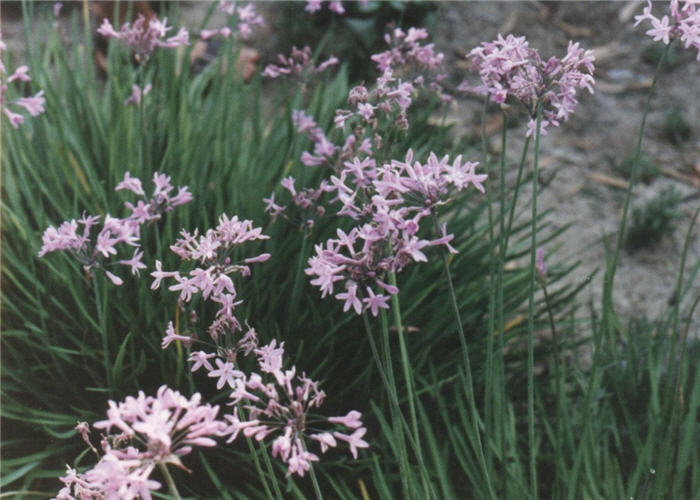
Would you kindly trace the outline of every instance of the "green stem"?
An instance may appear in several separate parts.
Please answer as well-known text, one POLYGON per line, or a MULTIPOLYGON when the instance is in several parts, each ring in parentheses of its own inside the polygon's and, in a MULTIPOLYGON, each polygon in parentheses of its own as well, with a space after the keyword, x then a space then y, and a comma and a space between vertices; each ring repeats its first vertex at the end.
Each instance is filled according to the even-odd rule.
MULTIPOLYGON (((477 444, 476 449, 479 461, 484 473, 489 491, 492 497, 496 498, 492 489, 488 466, 485 457, 481 440, 481 434, 478 411, 476 407, 471 367, 467 342, 460 313, 448 260, 445 249, 441 254, 443 265, 448 287, 451 303, 459 334, 459 340, 462 354, 465 376, 465 382, 472 420, 474 427, 474 433, 477 444)), ((433 211, 433 219, 436 230, 440 232, 439 222, 436 214, 433 211)))
POLYGON ((496 282, 496 311, 497 315, 496 330, 499 339, 498 360, 499 373, 498 394, 498 407, 495 413, 500 416, 500 428, 494 434, 500 444, 501 462, 505 465, 506 449, 507 415, 504 354, 505 350, 504 327, 504 293, 503 288, 504 270, 507 247, 508 234, 505 229, 505 212, 506 208, 505 191, 507 140, 507 115, 504 110, 502 118, 501 153, 499 183, 499 251, 496 282))
MULTIPOLYGON (((484 167, 488 176, 486 182, 489 246, 489 278, 488 301, 486 357, 484 389, 484 435, 493 437, 492 423, 493 417, 493 362, 494 355, 496 291, 495 283, 496 269, 496 263, 495 254, 496 242, 493 219, 493 201, 491 171, 488 158, 485 124, 488 99, 485 98, 482 113, 481 133, 484 167)), ((492 454, 487 447, 486 468, 485 472, 488 479, 493 466, 492 454)), ((479 442, 479 452, 483 455, 483 448, 479 442)), ((477 429, 477 438, 479 434, 477 429)))
MULTIPOLYGON (((252 437, 246 437, 246 441, 251 455, 253 458, 254 465, 263 485, 267 498, 273 498, 267 479, 262 469, 255 447, 252 437)), ((283 498, 279 489, 268 453, 264 445, 260 442, 260 447, 265 463, 269 475, 273 481, 273 486, 275 490, 275 498, 279 499, 283 498)), ((240 402, 236 406, 240 415, 244 415, 244 410, 240 402)))
POLYGON ((641 149, 645 127, 651 101, 660 71, 666 59, 671 44, 666 45, 657 65, 649 92, 646 99, 631 170, 631 175, 623 206, 622 217, 619 230, 617 236, 616 244, 611 264, 607 267, 604 279, 603 310, 603 323, 608 332, 612 326, 612 318, 614 314, 613 307, 613 290, 614 280, 620 251, 625 233, 628 212, 633 190, 639 176, 638 167, 641 154, 641 149))
POLYGON ((168 470, 167 465, 159 461, 158 465, 159 469, 163 475, 169 490, 172 496, 176 500, 181 500, 181 497, 170 473, 168 470))
POLYGON ((538 496, 534 419, 534 328, 534 298, 536 287, 536 256, 537 212, 538 168, 540 132, 542 113, 542 103, 540 99, 537 105, 537 110, 533 167, 532 194, 531 246, 530 251, 530 278, 528 320, 527 365, 528 417, 528 436, 530 485, 532 498, 537 500, 538 496))
MULTIPOLYGON (((323 500, 323 496, 317 479, 313 465, 311 464, 309 468, 310 477, 312 482, 315 494, 317 500, 323 500)), ((305 442, 301 439, 302 445, 305 451, 307 450, 305 442)))
MULTIPOLYGON (((260 447, 264 462, 269 475, 272 479, 272 483, 276 498, 281 499, 283 498, 282 494, 277 481, 275 475, 267 448, 261 443, 260 447)), ((265 480, 265 487, 268 492, 269 497, 271 497, 270 493, 265 480)), ((257 467, 260 469, 258 463, 257 467)), ((256 463, 258 462, 256 457, 256 463)), ((259 469, 259 473, 261 472, 259 469)))
POLYGON ((292 316, 297 310, 297 309, 302 287, 302 281, 304 265, 306 261, 305 259, 309 236, 304 232, 298 263, 295 272, 289 311, 292 316))
MULTIPOLYGON (((559 343, 559 339, 555 324, 550 300, 546 285, 542 285, 552 336, 553 348, 553 362, 555 379, 557 416, 556 420, 555 449, 555 456, 558 464, 561 456, 562 428, 563 419, 560 417, 562 409, 562 383, 559 366, 560 362, 559 343)), ((558 465, 554 471, 555 475, 554 483, 555 487, 558 481, 559 475, 558 465)))
MULTIPOLYGON (((407 386, 407 392, 412 428, 412 433, 415 444, 415 450, 417 458, 421 464, 422 473, 421 477, 424 490, 424 498, 429 498, 429 479, 426 478, 427 472, 423 464, 422 446, 421 444, 417 417, 414 396, 416 392, 416 388, 411 365, 406 346, 405 338, 402 324, 399 297, 398 293, 391 296, 391 308, 395 326, 397 330, 403 370, 407 386)), ((388 275, 390 285, 397 288, 396 272, 390 271, 388 275)))
POLYGON ((516 207, 518 197, 522 179, 522 175, 523 173, 531 138, 527 137, 524 144, 518 169, 518 171, 513 198, 510 204, 510 210, 505 235, 504 249, 507 249, 516 207))
MULTIPOLYGON (((399 458, 399 469, 400 477, 405 498, 410 499, 411 497, 407 481, 409 465, 405 447, 403 429, 400 423, 396 423, 402 416, 398 400, 392 366, 388 349, 388 327, 385 313, 381 311, 382 327, 384 340, 385 362, 388 371, 384 370, 374 338, 372 334, 368 316, 365 310, 362 315, 364 325, 374 360, 380 374, 380 377, 389 395, 392 420, 394 421, 394 429, 399 458)), ((410 432, 406 423, 406 431, 410 432)))
MULTIPOLYGON (((415 408, 414 394, 416 389, 406 345, 401 316, 399 298, 398 293, 391 295, 391 307, 394 323, 397 331, 402 362, 403 371, 407 386, 407 393, 413 436, 418 446, 417 453, 422 456, 416 411, 415 408)), ((388 276, 390 285, 397 288, 397 283, 395 271, 389 271, 388 276)))
POLYGON ((100 295, 99 288, 101 281, 94 277, 92 282, 99 325, 100 325, 100 336, 102 345, 103 359, 103 363, 105 372, 105 376, 110 395, 112 394, 113 389, 112 372, 110 364, 110 355, 109 342, 106 325, 106 319, 103 304, 100 295))
POLYGON ((600 350, 603 336, 614 331, 613 288, 615 273, 625 231, 627 217, 633 188, 638 177, 638 166, 645 127, 651 101, 662 66, 666 59, 670 47, 670 43, 665 48, 656 68, 645 104, 632 166, 632 173, 625 199, 620 227, 617 237, 615 249, 612 260, 606 268, 603 289, 603 307, 601 325, 601 330, 596 339, 594 348, 592 365, 589 384, 586 390, 583 421, 584 425, 581 441, 581 446, 577 452, 569 482, 575 487, 570 489, 567 498, 573 500, 576 496, 575 486, 585 450, 593 443, 593 436, 590 436, 590 418, 592 398, 597 389, 598 379, 598 367, 601 354, 600 350))

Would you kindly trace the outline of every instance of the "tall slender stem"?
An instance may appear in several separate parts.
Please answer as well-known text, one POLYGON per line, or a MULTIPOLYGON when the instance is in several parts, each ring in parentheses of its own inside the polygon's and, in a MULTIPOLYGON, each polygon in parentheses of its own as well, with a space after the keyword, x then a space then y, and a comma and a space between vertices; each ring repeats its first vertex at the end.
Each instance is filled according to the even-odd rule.
MULTIPOLYGON (((638 166, 645 127, 651 101, 661 69, 665 61, 671 45, 666 45, 657 65, 645 103, 632 166, 632 173, 625 199, 620 226, 616 241, 613 257, 606 269, 604 279, 601 330, 595 341, 590 379, 586 392, 583 421, 584 425, 581 441, 581 445, 577 452, 569 482, 575 486, 583 458, 583 453, 592 443, 594 439, 590 435, 590 418, 592 398, 598 383, 598 369, 602 339, 606 333, 614 330, 613 286, 615 274, 626 226, 626 221, 633 188, 638 177, 638 166)), ((567 498, 571 500, 577 495, 575 489, 570 489, 567 498)))
POLYGON ((528 427, 529 464, 531 495, 534 500, 538 498, 534 420, 534 313, 534 296, 536 288, 536 256, 537 212, 538 170, 539 147, 542 112, 542 103, 540 99, 537 105, 537 111, 533 165, 531 231, 530 266, 530 278, 528 324, 527 361, 528 427))
MULTIPOLYGON (((312 482, 315 494, 317 500, 323 500, 323 496, 317 479, 313 465, 312 463, 309 468, 310 477, 312 482)), ((305 451, 307 451, 306 445, 302 438, 302 445, 305 451)))
MULTIPOLYGON (((479 461, 484 473, 489 491, 492 497, 496 498, 492 488, 488 466, 485 457, 481 440, 481 431, 479 423, 479 415, 476 407, 471 367, 468 348, 452 278, 445 249, 442 254, 443 267, 447 281, 453 312, 454 313, 459 334, 459 340, 462 354, 465 376, 465 382, 472 420, 474 428, 473 430, 477 441, 477 453, 479 461)), ((433 211, 433 219, 436 230, 440 231, 437 215, 433 211)))
POLYGON ((291 299, 289 303, 289 310, 291 315, 293 315, 297 309, 298 304, 302 287, 302 283, 303 271, 309 236, 304 233, 302 240, 301 248, 297 265, 294 277, 291 299))
MULTIPOLYGON (((402 416, 396 392, 395 382, 393 378, 393 372, 390 361, 385 360, 388 372, 384 369, 371 329, 367 313, 363 311, 362 315, 363 321, 373 357, 383 383, 389 395, 391 414, 394 425, 395 438, 399 456, 399 467, 400 477, 405 498, 411 498, 410 490, 407 483, 409 466, 405 447, 403 429, 400 423, 397 426, 397 422, 402 416)), ((388 337, 388 328, 386 319, 386 315, 382 312, 382 324, 385 337, 388 337)), ((390 353, 385 352, 385 357, 390 359, 390 353)), ((406 424, 406 430, 410 433, 406 424)), ((387 343, 385 341, 385 351, 387 343)))
POLYGON ((508 223, 506 227, 505 236, 504 248, 508 248, 508 244, 518 198, 523 173, 531 138, 527 137, 524 144, 518 169, 518 172, 513 195, 510 205, 510 210, 508 219, 508 223))
MULTIPOLYGON (((559 417, 562 410, 562 383, 559 366, 560 362, 559 343, 559 337, 556 328, 552 311, 551 303, 547 289, 546 284, 543 283, 542 287, 552 335, 553 351, 553 362, 555 379, 556 401, 557 415, 556 419, 555 450, 555 456, 558 461, 561 456, 562 428, 562 419, 559 417)), ((554 470, 555 476, 554 484, 556 488, 559 476, 558 465, 554 470)))
MULTIPOLYGON (((496 264, 495 254, 496 242, 493 219, 493 202, 491 170, 489 165, 485 124, 488 98, 485 98, 482 110, 481 136, 482 146, 482 157, 487 174, 486 185, 489 244, 489 278, 488 299, 487 332, 484 395, 484 434, 492 437, 493 409, 493 366, 495 331, 495 313, 496 293, 495 280, 496 272, 495 268, 496 264)), ((493 466, 492 454, 487 447, 486 454, 486 464, 487 478, 493 466)))
POLYGON ((159 469, 163 475, 169 490, 172 496, 176 500, 181 500, 181 497, 179 493, 172 477, 168 469, 166 464, 159 462, 158 465, 159 469))
MULTIPOLYGON (((402 362, 403 371, 407 386, 407 394, 413 434, 415 439, 419 443, 417 419, 414 400, 415 386, 410 361, 408 356, 402 323, 399 299, 398 294, 391 295, 391 309, 395 327, 397 331, 402 362)), ((388 276, 390 286, 397 287, 396 275, 394 271, 390 271, 388 276)))
POLYGON ((98 317, 98 322, 100 326, 100 335, 102 346, 103 361, 106 382, 111 396, 113 389, 112 370, 110 364, 110 355, 109 342, 106 324, 106 319, 104 309, 99 289, 102 282, 95 277, 92 282, 95 299, 96 309, 98 317))
MULTIPOLYGON (((497 270, 496 290, 496 310, 497 314, 496 331, 499 339, 498 362, 499 373, 498 396, 500 423, 502 427, 495 433, 501 444, 501 461, 505 464, 506 448, 506 441, 505 437, 507 425, 505 374, 504 354, 505 350, 504 327, 504 270, 510 225, 506 233, 505 224, 505 213, 506 207, 505 192, 506 188, 505 184, 507 156, 507 114, 503 110, 502 119, 501 152, 499 182, 499 254, 497 270)), ((523 174, 521 168, 519 175, 523 174)))
POLYGON ((657 65, 649 92, 646 99, 641 123, 634 154, 629 185, 626 193, 619 230, 617 235, 616 244, 611 263, 606 269, 604 280, 603 309, 603 321, 605 328, 609 331, 612 326, 613 308, 613 285, 621 247, 625 232, 628 212, 633 189, 639 177, 638 167, 641 154, 641 148, 648 114, 651 100, 661 68, 666 59, 671 44, 666 45, 657 65))
MULTIPOLYGON (((407 393, 413 438, 416 444, 416 454, 418 459, 422 462, 422 449, 420 437, 414 397, 416 390, 412 369, 406 346, 405 338, 402 324, 399 295, 394 293, 391 297, 391 307, 394 323, 397 331, 402 362, 403 371, 407 386, 407 393)), ((397 288, 396 272, 390 271, 388 275, 390 285, 397 288)), ((425 477, 425 469, 421 475, 426 497, 428 493, 428 483, 425 477)))

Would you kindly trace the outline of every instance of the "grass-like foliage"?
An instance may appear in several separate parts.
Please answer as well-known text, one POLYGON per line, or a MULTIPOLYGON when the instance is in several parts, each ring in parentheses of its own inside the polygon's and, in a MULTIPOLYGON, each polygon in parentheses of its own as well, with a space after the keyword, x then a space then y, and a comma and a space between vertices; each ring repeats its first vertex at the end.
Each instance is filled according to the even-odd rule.
POLYGON ((627 246, 630 251, 653 246, 659 242, 663 236, 673 233, 676 221, 682 217, 679 206, 683 196, 672 186, 668 186, 662 190, 654 197, 640 206, 634 207, 626 241, 627 246))
MULTIPOLYGON (((566 279, 577 263, 557 261, 557 249, 568 228, 553 228, 546 212, 519 213, 514 208, 523 183, 537 184, 537 157, 543 116, 554 121, 540 101, 520 165, 450 146, 446 127, 431 125, 438 104, 432 99, 417 99, 408 113, 409 128, 387 136, 382 155, 402 161, 409 149, 421 160, 433 151, 482 161, 480 173, 489 173, 485 196, 473 188, 435 216, 435 225, 446 223, 457 253, 440 255, 442 248, 425 248, 431 258, 387 279, 401 291, 377 317, 344 312, 342 302, 321 295, 304 271, 315 247, 354 225, 348 218, 329 214, 303 230, 265 213, 263 199, 279 189, 281 179, 294 175, 297 189, 316 188, 324 172, 299 161, 311 142, 296 130, 291 111, 303 108, 330 136, 336 109, 345 107, 354 77, 344 65, 300 85, 256 77, 245 83, 234 65, 240 46, 232 38, 223 42, 219 56, 199 71, 190 67, 191 48, 154 51, 146 65, 136 65, 125 47, 111 41, 104 75, 93 63, 93 25, 80 34, 76 16, 72 20, 72 42, 65 46, 51 30, 44 42, 30 35, 50 23, 24 4, 28 46, 22 58, 32 73, 31 89, 44 89, 47 110, 16 129, 2 125, 2 459, 0 486, 13 499, 56 495, 66 463, 80 472, 94 465, 94 457, 75 429, 76 421, 103 421, 109 402, 142 392, 152 395, 164 384, 189 398, 195 393, 230 415, 229 394, 201 371, 191 373, 186 342, 160 347, 168 323, 186 324, 186 306, 166 287, 150 290, 156 259, 164 270, 178 269, 181 261, 170 248, 181 232, 215 227, 221 213, 251 220, 270 239, 246 243, 251 252, 271 254, 235 287, 243 302, 236 311, 255 326, 261 345, 277 339, 302 373, 322 383, 328 415, 343 415, 352 408, 362 411, 368 445, 355 460, 331 448, 303 478, 293 474, 253 438, 196 450, 182 459, 183 468, 160 466, 151 476, 162 484, 156 496, 177 495, 188 498, 536 498, 689 498, 700 489, 699 423, 700 395, 699 345, 689 339, 685 320, 697 306, 684 299, 700 264, 686 266, 684 250, 673 306, 661 318, 627 324, 614 313, 612 293, 619 248, 608 256, 603 305, 582 313, 573 303, 582 286, 566 279), (86 273, 76 261, 60 251, 38 258, 44 228, 87 214, 123 216, 129 193, 114 191, 127 172, 148 184, 156 171, 169 175, 174 186, 188 186, 194 200, 142 226, 141 246, 148 269, 116 286, 102 273, 86 273), (139 106, 124 105, 135 84, 141 86, 153 85, 139 106), (520 168, 516 185, 505 184, 504 170, 520 168), (534 173, 525 173, 532 145, 534 173), (539 257, 535 268, 535 243, 547 254, 539 257)), ((509 133, 525 133, 524 128, 508 129, 504 115, 503 150, 509 133)), ((629 168, 639 169, 639 146, 629 168)), ((215 316, 202 300, 202 316, 215 316)), ((232 261, 249 257, 233 249, 232 261)))

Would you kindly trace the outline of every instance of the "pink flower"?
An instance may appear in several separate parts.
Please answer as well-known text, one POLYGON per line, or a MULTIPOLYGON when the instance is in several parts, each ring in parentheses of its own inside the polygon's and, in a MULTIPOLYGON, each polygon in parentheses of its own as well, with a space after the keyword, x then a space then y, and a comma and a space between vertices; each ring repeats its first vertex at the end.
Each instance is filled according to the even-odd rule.
POLYGON ((164 349, 168 347, 173 341, 182 341, 185 345, 189 346, 192 341, 191 337, 177 334, 175 331, 172 321, 169 322, 166 330, 166 334, 163 338, 160 346, 164 349))
POLYGON ((215 359, 218 369, 209 371, 208 377, 219 377, 216 388, 221 389, 227 383, 233 389, 236 385, 236 379, 246 376, 241 371, 235 370, 233 364, 229 362, 223 362, 219 359, 215 359))
POLYGON ((357 448, 366 448, 370 445, 365 441, 361 439, 366 432, 366 428, 360 427, 351 435, 346 435, 338 432, 334 432, 333 435, 336 438, 346 442, 349 444, 351 453, 356 460, 357 457, 357 448))
POLYGON ((207 371, 212 371, 213 367, 208 360, 216 356, 214 353, 206 353, 203 351, 192 352, 188 360, 194 362, 191 368, 191 371, 194 372, 203 366, 207 371))
POLYGON ((139 269, 144 269, 147 267, 141 260, 143 256, 143 252, 135 248, 132 258, 128 260, 120 260, 119 264, 127 266, 131 268, 132 275, 139 275, 139 269))
POLYGON ((366 289, 368 294, 368 297, 362 299, 362 301, 365 305, 365 309, 369 309, 371 311, 372 315, 376 317, 379 309, 389 309, 388 301, 389 297, 382 295, 375 295, 371 288, 367 287, 366 289))
POLYGON ((124 176, 124 179, 115 187, 115 191, 126 189, 131 191, 138 195, 146 196, 142 186, 141 181, 137 178, 131 176, 129 172, 127 171, 124 176))

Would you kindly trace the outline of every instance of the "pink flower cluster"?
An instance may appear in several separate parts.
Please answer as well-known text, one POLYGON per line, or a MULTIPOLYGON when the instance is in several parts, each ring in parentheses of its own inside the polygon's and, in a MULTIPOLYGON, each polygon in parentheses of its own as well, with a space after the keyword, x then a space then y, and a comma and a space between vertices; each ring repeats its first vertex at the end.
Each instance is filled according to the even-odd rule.
POLYGON ((217 35, 228 38, 237 33, 244 39, 249 37, 252 33, 253 26, 260 26, 264 25, 264 19, 255 10, 254 5, 250 3, 241 7, 236 7, 236 2, 223 0, 220 0, 218 10, 230 16, 237 14, 237 23, 235 31, 228 26, 217 29, 209 30, 205 29, 200 32, 200 39, 205 40, 217 35))
POLYGON ((310 116, 300 110, 294 110, 292 114, 293 121, 298 133, 305 135, 314 143, 314 150, 313 154, 308 151, 304 151, 301 155, 301 160, 304 165, 309 166, 327 165, 335 170, 344 161, 358 154, 363 153, 368 155, 372 153, 371 143, 370 139, 364 139, 358 145, 357 136, 351 133, 346 137, 342 147, 330 141, 323 131, 310 116))
POLYGON ((342 417, 324 417, 315 415, 312 411, 320 407, 325 399, 325 393, 319 389, 317 382, 310 379, 303 373, 299 376, 295 367, 283 369, 284 344, 277 346, 274 340, 269 344, 255 350, 260 372, 246 376, 239 372, 233 380, 232 405, 241 405, 247 414, 246 419, 237 406, 231 415, 224 415, 229 424, 223 433, 230 436, 227 442, 232 442, 241 433, 260 441, 271 435, 277 435, 272 444, 272 455, 279 458, 288 465, 287 475, 296 474, 303 477, 319 456, 307 450, 306 442, 310 440, 318 442, 322 454, 342 441, 347 444, 353 457, 357 459, 357 449, 370 446, 362 438, 367 431, 362 425, 360 412, 352 411, 342 417), (338 425, 346 427, 350 432, 339 432, 338 425))
MULTIPOLYGON (((263 262, 269 259, 270 254, 265 253, 237 262, 232 262, 232 254, 238 246, 248 241, 269 239, 260 228, 254 228, 251 220, 239 220, 237 216, 230 218, 224 214, 220 216, 218 227, 208 230, 205 234, 199 235, 196 229, 193 235, 183 229, 180 238, 169 248, 183 260, 199 262, 200 266, 183 275, 178 271, 163 271, 161 262, 156 260, 156 270, 150 274, 154 279, 151 289, 159 289, 162 279, 173 278, 177 282, 169 286, 169 291, 180 291, 180 302, 189 303, 194 295, 200 294, 204 300, 210 299, 220 305, 216 315, 216 320, 209 326, 209 333, 214 340, 224 333, 243 330, 240 323, 233 313, 234 309, 240 304, 233 281, 229 275, 239 273, 246 277, 250 275, 250 264, 263 262)), ((170 326, 162 345, 166 347, 172 340, 183 340, 190 337, 174 338, 170 326)))
MULTIPOLYGON (((306 0, 305 12, 314 13, 322 9, 322 0, 306 0)), ((340 15, 344 14, 345 10, 343 6, 341 1, 335 1, 333 0, 328 2, 328 8, 333 12, 340 15)), ((366 3, 367 0, 363 0, 362 3, 366 3)))
POLYGON ((165 174, 155 173, 152 179, 155 187, 151 197, 147 199, 140 180, 131 176, 127 170, 122 181, 116 185, 115 191, 126 190, 133 192, 141 197, 135 205, 129 202, 125 202, 125 206, 131 211, 130 219, 136 220, 139 224, 154 221, 160 219, 162 214, 172 211, 176 207, 188 203, 193 199, 192 195, 186 186, 180 187, 175 195, 170 195, 174 188, 171 182, 171 178, 165 174))
POLYGON ((335 126, 343 129, 348 121, 353 127, 362 126, 374 131, 378 128, 380 115, 387 115, 391 124, 400 130, 408 128, 407 110, 412 104, 415 92, 419 89, 426 87, 444 102, 449 101, 449 97, 442 92, 441 81, 447 76, 442 70, 444 54, 435 52, 433 44, 422 45, 421 40, 428 38, 428 33, 425 29, 409 28, 407 32, 397 28, 384 37, 390 46, 389 50, 370 56, 382 73, 373 87, 368 90, 364 85, 355 86, 349 93, 348 100, 351 110, 340 109, 336 111, 335 126))
POLYGON ((143 197, 136 205, 126 202, 126 207, 133 213, 128 217, 121 219, 106 214, 101 228, 93 237, 93 233, 100 220, 100 216, 91 216, 84 214, 82 218, 63 222, 57 229, 51 226, 46 229, 42 238, 43 245, 38 254, 39 258, 53 251, 67 251, 77 259, 87 273, 94 269, 100 269, 117 287, 123 283, 122 279, 106 269, 106 266, 122 265, 129 267, 133 275, 138 275, 140 269, 147 268, 142 261, 143 252, 135 248, 132 258, 110 262, 105 261, 118 254, 117 245, 124 244, 134 247, 139 247, 140 225, 145 222, 159 219, 162 213, 170 211, 176 206, 191 201, 192 197, 186 187, 180 187, 177 195, 172 198, 169 194, 173 188, 167 175, 155 173, 153 179, 156 187, 151 200, 146 200, 140 179, 131 177, 127 171, 123 181, 118 184, 115 190, 128 189, 143 197))
POLYGON ((457 252, 449 243, 453 238, 443 225, 441 235, 432 241, 418 236, 422 219, 435 213, 435 208, 448 202, 451 192, 460 191, 471 185, 483 192, 482 183, 487 176, 475 174, 476 163, 469 162, 463 163, 460 155, 450 166, 448 157, 439 159, 432 152, 426 164, 413 161, 413 153, 409 150, 404 162, 394 160, 376 169, 373 159, 348 161, 339 176, 331 179, 342 207, 337 213, 364 222, 347 233, 338 228, 337 237, 315 247, 316 254, 310 258, 306 274, 313 277, 311 283, 320 287, 323 297, 333 293, 337 299, 344 301, 344 312, 353 309, 358 314, 368 310, 376 317, 380 308, 388 308, 388 295, 398 294, 398 288, 384 283, 386 273, 401 271, 409 262, 427 262, 423 248, 442 244, 451 252, 457 252), (335 282, 344 281, 343 291, 335 293, 335 282))
POLYGON ((543 114, 541 125, 541 133, 546 135, 546 127, 550 125, 556 127, 574 111, 578 102, 576 98, 577 89, 584 88, 593 93, 594 56, 592 50, 582 50, 577 43, 569 42, 566 56, 561 59, 553 57, 544 62, 536 49, 531 48, 525 38, 509 35, 505 38, 500 35, 495 41, 482 43, 479 47, 474 48, 468 55, 481 78, 481 85, 472 87, 465 83, 459 86, 461 90, 472 91, 489 96, 492 101, 503 104, 510 97, 524 104, 531 116, 527 133, 528 137, 534 134, 536 124, 534 116, 537 105, 541 101, 543 108, 543 114))
POLYGON ((384 38, 390 49, 380 53, 372 55, 371 59, 376 63, 378 69, 383 72, 389 69, 396 71, 412 68, 421 72, 440 69, 444 60, 444 54, 434 50, 434 44, 421 45, 421 41, 429 37, 428 31, 423 28, 411 28, 406 32, 399 28, 395 28, 390 34, 386 34, 384 38))
POLYGON ((289 215, 286 211, 287 207, 275 203, 274 193, 271 194, 270 198, 262 198, 265 205, 265 212, 274 217, 280 216, 285 218, 298 227, 309 229, 314 225, 316 219, 322 217, 325 213, 325 207, 319 202, 324 193, 332 190, 327 181, 323 180, 318 189, 308 188, 297 191, 295 187, 295 179, 289 175, 281 181, 281 186, 290 194, 292 204, 298 209, 298 215, 289 215))
POLYGON ((312 53, 310 47, 306 46, 300 49, 294 46, 289 57, 279 54, 278 57, 278 64, 273 64, 267 65, 263 71, 262 76, 272 78, 276 78, 282 75, 288 76, 292 76, 303 82, 309 75, 321 73, 330 67, 338 64, 339 61, 334 55, 316 67, 311 57, 312 53))
POLYGON ((97 31, 100 35, 121 40, 134 54, 136 61, 140 63, 145 63, 155 48, 172 48, 189 44, 189 33, 183 26, 175 36, 165 38, 172 27, 167 25, 167 18, 160 20, 154 16, 147 20, 143 15, 139 14, 134 24, 126 23, 117 32, 107 18, 104 19, 102 24, 97 31))
MULTIPOLYGON (((5 43, 0 37, 0 107, 12 126, 17 129, 25 120, 25 116, 10 109, 8 99, 6 95, 9 88, 8 84, 18 80, 24 82, 30 82, 31 78, 28 73, 29 69, 26 65, 18 66, 10 76, 6 78, 6 69, 2 59, 2 54, 7 48, 5 43)), ((16 107, 24 109, 32 117, 36 116, 44 112, 45 99, 42 90, 33 96, 16 98, 11 104, 16 107)))
POLYGON ((684 1, 674 0, 669 1, 669 9, 670 17, 665 15, 660 19, 652 14, 652 4, 649 0, 641 15, 635 16, 636 26, 647 19, 653 27, 645 33, 652 37, 654 41, 663 41, 667 46, 671 40, 678 39, 686 48, 693 47, 698 50, 697 59, 700 63, 700 11, 697 0, 684 1))
MULTIPOLYGON (((123 402, 117 403, 110 401, 106 420, 95 422, 92 427, 108 432, 113 428, 119 433, 103 436, 101 441, 103 453, 95 467, 81 474, 68 466, 66 475, 59 479, 66 485, 55 498, 59 500, 116 498, 123 499, 151 499, 151 491, 160 488, 160 483, 148 478, 157 464, 171 464, 183 468, 179 458, 190 453, 195 446, 211 447, 216 445, 215 438, 221 436, 226 426, 224 422, 216 419, 220 407, 201 403, 201 397, 198 392, 189 399, 164 385, 159 388, 155 397, 147 396, 141 391, 137 397, 127 397, 123 402)), ((88 438, 89 428, 83 424, 76 427, 93 450, 88 438)))

